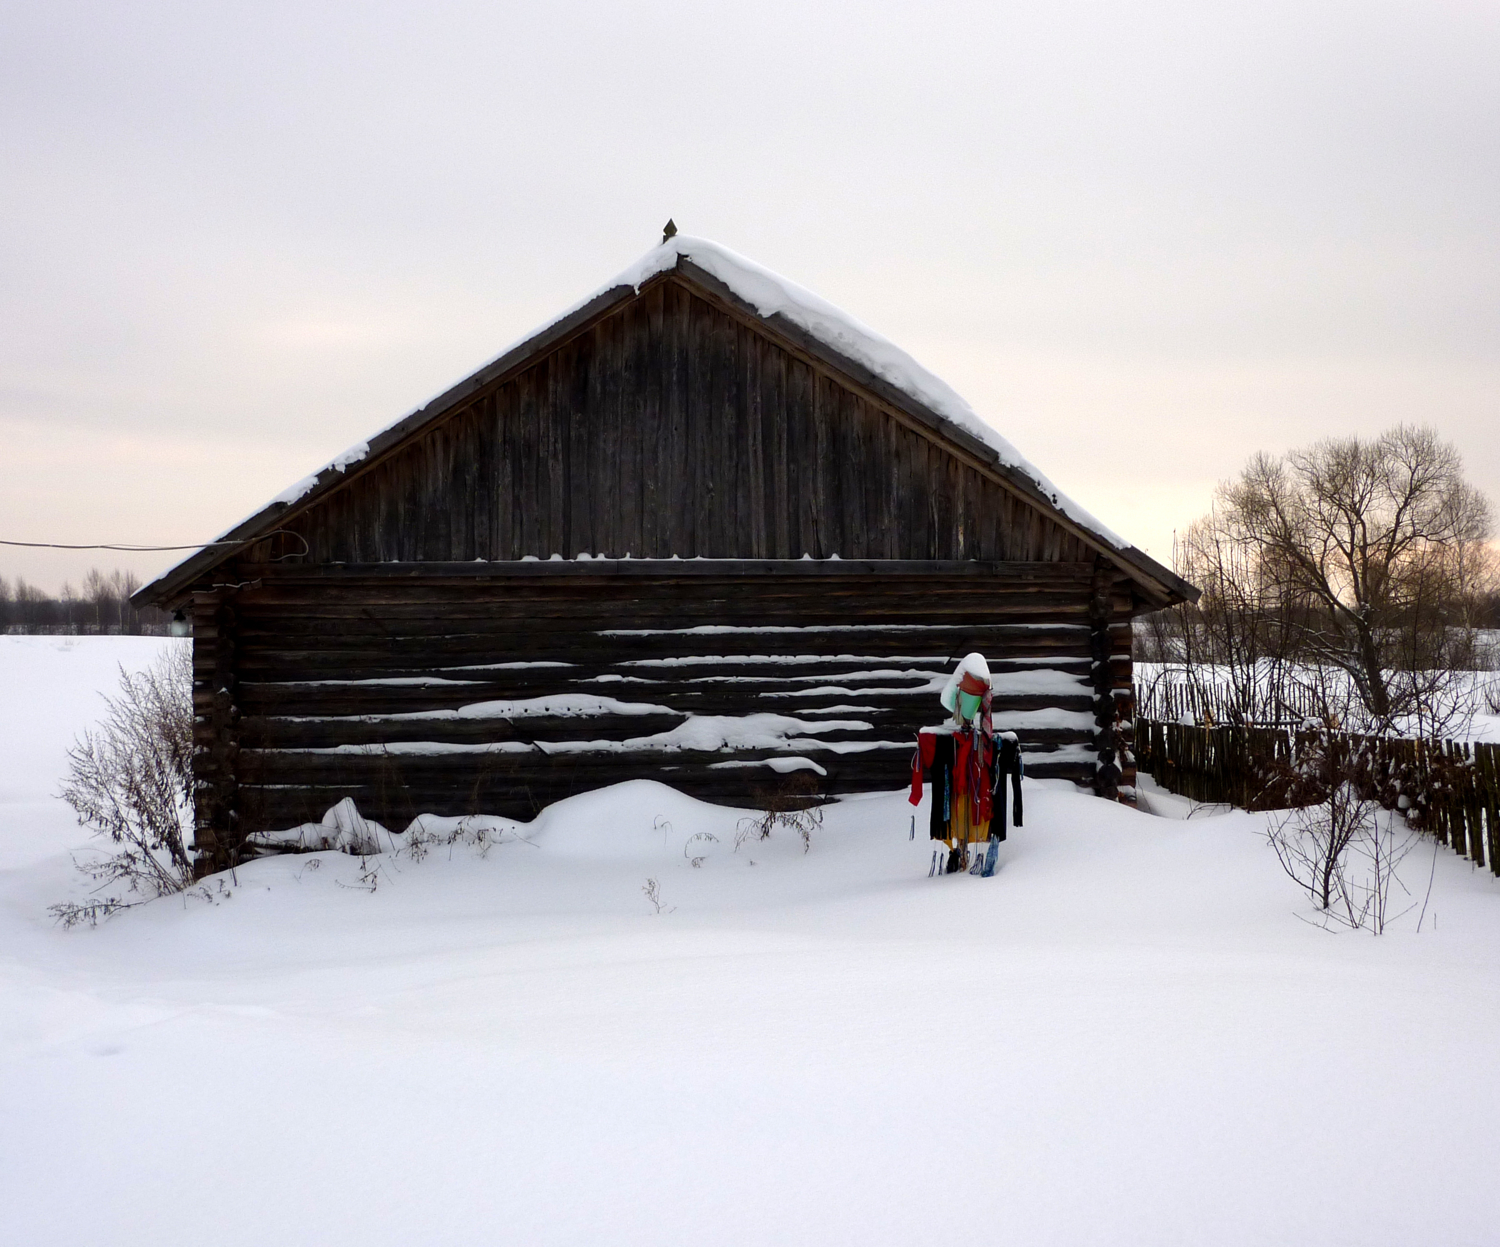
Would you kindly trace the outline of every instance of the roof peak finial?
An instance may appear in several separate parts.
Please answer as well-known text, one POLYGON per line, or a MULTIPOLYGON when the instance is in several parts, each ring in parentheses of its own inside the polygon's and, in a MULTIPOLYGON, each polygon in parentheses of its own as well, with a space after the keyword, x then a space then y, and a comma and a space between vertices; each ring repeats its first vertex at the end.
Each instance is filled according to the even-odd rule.
POLYGON ((662 243, 664 244, 677 234, 678 230, 673 220, 670 217, 664 228, 663 232, 662 243))

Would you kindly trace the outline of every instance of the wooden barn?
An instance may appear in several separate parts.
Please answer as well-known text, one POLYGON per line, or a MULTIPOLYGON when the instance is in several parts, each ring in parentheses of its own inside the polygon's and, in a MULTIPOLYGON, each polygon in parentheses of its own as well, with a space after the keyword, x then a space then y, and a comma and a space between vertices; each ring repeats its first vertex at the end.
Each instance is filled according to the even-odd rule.
POLYGON ((530 815, 558 797, 628 778, 648 777, 718 802, 756 805, 793 779, 823 794, 896 788, 907 782, 916 728, 942 719, 936 692, 957 658, 974 649, 988 655, 997 684, 995 726, 1019 732, 1029 774, 1071 778, 1109 796, 1132 783, 1130 618, 1193 595, 1192 587, 1109 532, 1057 491, 953 392, 899 349, 806 291, 713 243, 676 235, 606 287, 446 392, 299 484, 134 596, 190 619, 194 649, 196 843, 205 869, 234 862, 248 834, 315 821, 346 795, 367 815, 398 828, 419 812, 530 815))

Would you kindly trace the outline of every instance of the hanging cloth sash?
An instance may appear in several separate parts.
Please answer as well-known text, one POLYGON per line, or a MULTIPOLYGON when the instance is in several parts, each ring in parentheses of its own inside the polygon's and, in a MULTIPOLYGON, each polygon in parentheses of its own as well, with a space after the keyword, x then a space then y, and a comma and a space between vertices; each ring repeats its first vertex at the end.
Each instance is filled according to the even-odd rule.
POLYGON ((924 774, 931 780, 931 803, 929 823, 930 839, 948 840, 953 809, 958 797, 957 788, 955 736, 950 732, 925 730, 918 732, 918 746, 912 758, 912 784, 909 796, 910 804, 917 805, 921 802, 924 774))
POLYGON ((1003 732, 996 739, 997 751, 993 772, 993 787, 995 816, 991 831, 1001 840, 1006 839, 1006 803, 1003 789, 1006 777, 1010 779, 1012 795, 1014 825, 1020 828, 1023 824, 1022 780, 1024 776, 1024 764, 1017 736, 1012 732, 1003 732))

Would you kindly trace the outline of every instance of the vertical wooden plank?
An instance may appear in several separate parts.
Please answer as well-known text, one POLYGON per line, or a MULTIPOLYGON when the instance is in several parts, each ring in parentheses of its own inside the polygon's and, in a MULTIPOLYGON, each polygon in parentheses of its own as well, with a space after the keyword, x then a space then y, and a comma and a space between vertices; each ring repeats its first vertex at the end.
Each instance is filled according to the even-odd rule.
POLYGON ((385 488, 380 492, 384 503, 381 548, 376 556, 382 561, 412 560, 417 557, 414 547, 421 541, 421 517, 412 486, 409 455, 401 453, 383 468, 381 475, 385 478, 385 488))
POLYGON ((787 476, 791 514, 795 521, 791 529, 791 544, 789 557, 796 558, 815 552, 814 503, 811 496, 816 472, 812 406, 812 379, 808 366, 793 357, 787 359, 787 476))
POLYGON ((592 353, 588 397, 592 432, 589 477, 592 495, 590 544, 579 548, 597 556, 619 554, 619 469, 618 460, 619 410, 618 317, 612 315, 599 323, 589 339, 592 353))
POLYGON ((1500 746, 1486 743, 1476 746, 1476 757, 1483 759, 1482 769, 1483 797, 1487 827, 1487 841, 1488 857, 1491 873, 1500 876, 1500 746))
POLYGON ((988 479, 979 477, 976 491, 975 504, 977 517, 978 537, 976 548, 976 557, 988 560, 1003 558, 1000 552, 1000 513, 998 493, 988 479))
POLYGON ((515 449, 518 483, 515 499, 520 556, 533 555, 544 558, 552 551, 542 524, 539 504, 541 495, 538 480, 542 450, 540 439, 541 429, 550 412, 550 374, 554 366, 551 360, 544 360, 526 374, 522 408, 516 428, 515 449))
POLYGON ((813 558, 826 558, 835 553, 833 519, 838 514, 837 495, 837 475, 830 442, 830 408, 838 399, 826 377, 814 373, 812 380, 812 406, 814 441, 813 457, 814 485, 811 491, 813 503, 813 558))
POLYGON ((487 485, 490 495, 489 552, 483 556, 493 561, 512 558, 510 538, 511 531, 510 510, 512 489, 511 478, 511 465, 507 451, 507 432, 505 424, 513 404, 515 387, 513 382, 495 392, 489 405, 485 428, 485 437, 489 448, 490 464, 487 485))
POLYGON ((978 559, 983 557, 983 516, 981 508, 981 499, 983 491, 983 480, 978 472, 966 467, 963 471, 964 525, 965 536, 963 557, 967 559, 978 559))
POLYGON ((953 492, 951 474, 955 465, 952 457, 935 447, 931 447, 928 454, 929 474, 929 488, 932 505, 932 519, 934 538, 931 557, 939 559, 950 559, 954 557, 953 544, 954 531, 953 518, 953 492))
POLYGON ((462 419, 457 468, 463 481, 462 489, 452 503, 457 511, 459 543, 457 557, 466 562, 482 556, 481 549, 486 544, 483 537, 482 513, 486 512, 488 476, 482 475, 483 452, 478 433, 479 417, 487 400, 481 399, 471 406, 462 419))
POLYGON ((970 485, 974 472, 963 464, 955 460, 950 471, 953 484, 954 516, 954 558, 965 559, 971 557, 971 544, 973 540, 972 511, 970 493, 970 485))
POLYGON ((880 454, 879 479, 883 489, 880 515, 881 549, 883 558, 894 559, 899 557, 901 501, 901 489, 898 463, 899 447, 899 427, 895 420, 881 412, 872 410, 871 415, 880 430, 880 454))
POLYGON ((654 444, 655 436, 653 417, 648 400, 646 378, 649 367, 649 311, 640 296, 621 315, 625 335, 623 356, 624 378, 622 389, 626 401, 622 412, 620 490, 622 526, 620 554, 642 557, 645 553, 646 463, 643 447, 648 439, 654 444))
POLYGON ((717 479, 715 458, 711 441, 712 412, 713 340, 712 310, 700 299, 692 296, 690 322, 690 349, 688 361, 689 442, 691 451, 689 485, 693 519, 694 540, 691 555, 711 555, 715 534, 713 523, 717 505, 717 479))
POLYGON ((767 452, 764 398, 761 382, 763 365, 762 360, 768 344, 760 335, 742 329, 744 337, 739 382, 744 404, 747 435, 745 444, 746 468, 742 481, 748 513, 747 540, 741 544, 747 558, 767 559, 767 452))
POLYGON ((789 482, 790 434, 791 416, 789 410, 787 374, 788 357, 780 347, 770 346, 763 354, 763 380, 768 433, 767 444, 770 461, 769 505, 771 526, 768 531, 771 558, 793 558, 794 535, 797 530, 793 515, 794 499, 789 482))
POLYGON ((876 482, 870 480, 872 454, 868 433, 866 404, 856 395, 842 391, 837 411, 837 436, 834 440, 835 452, 841 469, 839 534, 840 552, 844 557, 860 559, 871 557, 872 502, 878 488, 876 482))
POLYGON ((684 288, 674 282, 664 285, 666 343, 669 362, 668 420, 670 433, 672 477, 665 514, 669 524, 669 553, 687 558, 693 553, 694 527, 692 456, 689 438, 689 335, 690 299, 684 288))
POLYGON ((636 426, 632 395, 627 390, 630 342, 629 344, 628 305, 610 316, 604 342, 608 355, 605 386, 606 456, 602 473, 607 486, 606 516, 602 534, 600 552, 616 558, 623 556, 630 545, 631 509, 626 497, 630 474, 627 447, 630 433, 636 426))
POLYGON ((899 433, 901 485, 903 496, 901 558, 918 559, 926 557, 925 528, 925 498, 922 493, 923 476, 918 461, 924 443, 914 432, 903 428, 899 433))
POLYGON ((737 368, 737 342, 736 323, 728 316, 714 307, 708 315, 709 375, 706 440, 716 491, 710 518, 710 545, 705 552, 715 557, 731 557, 737 546, 736 526, 739 520, 737 494, 740 432, 735 387, 737 368))
POLYGON ((639 441, 639 468, 641 487, 641 530, 639 554, 643 557, 663 557, 667 552, 660 512, 671 495, 663 490, 665 458, 667 443, 664 428, 664 403, 666 383, 666 361, 662 346, 663 326, 663 286, 656 285, 641 296, 643 346, 637 379, 642 391, 642 420, 639 441))
POLYGON ((591 332, 574 339, 574 351, 577 362, 567 375, 570 383, 564 391, 579 433, 573 441, 581 455, 571 463, 568 486, 570 514, 577 514, 580 526, 561 553, 570 560, 580 553, 593 553, 599 549, 603 485, 600 468, 602 431, 604 423, 603 394, 605 384, 603 352, 600 346, 601 326, 595 326, 591 332), (576 513, 574 508, 574 494, 578 495, 576 513))
POLYGON ((505 405, 498 413, 497 431, 506 465, 501 479, 507 495, 502 499, 501 513, 505 520, 505 529, 500 547, 507 559, 518 559, 531 552, 526 548, 523 515, 524 484, 523 479, 523 431, 535 405, 535 369, 531 369, 505 390, 505 405))
POLYGON ((427 557, 438 561, 457 558, 456 510, 461 501, 454 490, 456 465, 455 440, 457 433, 454 418, 439 423, 424 447, 425 472, 423 510, 431 519, 426 541, 427 557))

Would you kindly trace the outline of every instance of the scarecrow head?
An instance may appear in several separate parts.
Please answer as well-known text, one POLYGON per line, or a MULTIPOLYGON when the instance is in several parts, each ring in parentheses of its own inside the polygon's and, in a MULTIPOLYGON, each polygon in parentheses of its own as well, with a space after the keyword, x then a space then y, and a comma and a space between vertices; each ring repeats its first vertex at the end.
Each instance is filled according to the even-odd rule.
POLYGON ((990 673, 985 658, 980 653, 970 653, 962 659, 948 680, 941 694, 942 703, 953 715, 956 722, 963 725, 971 724, 981 713, 987 722, 992 687, 990 673))

